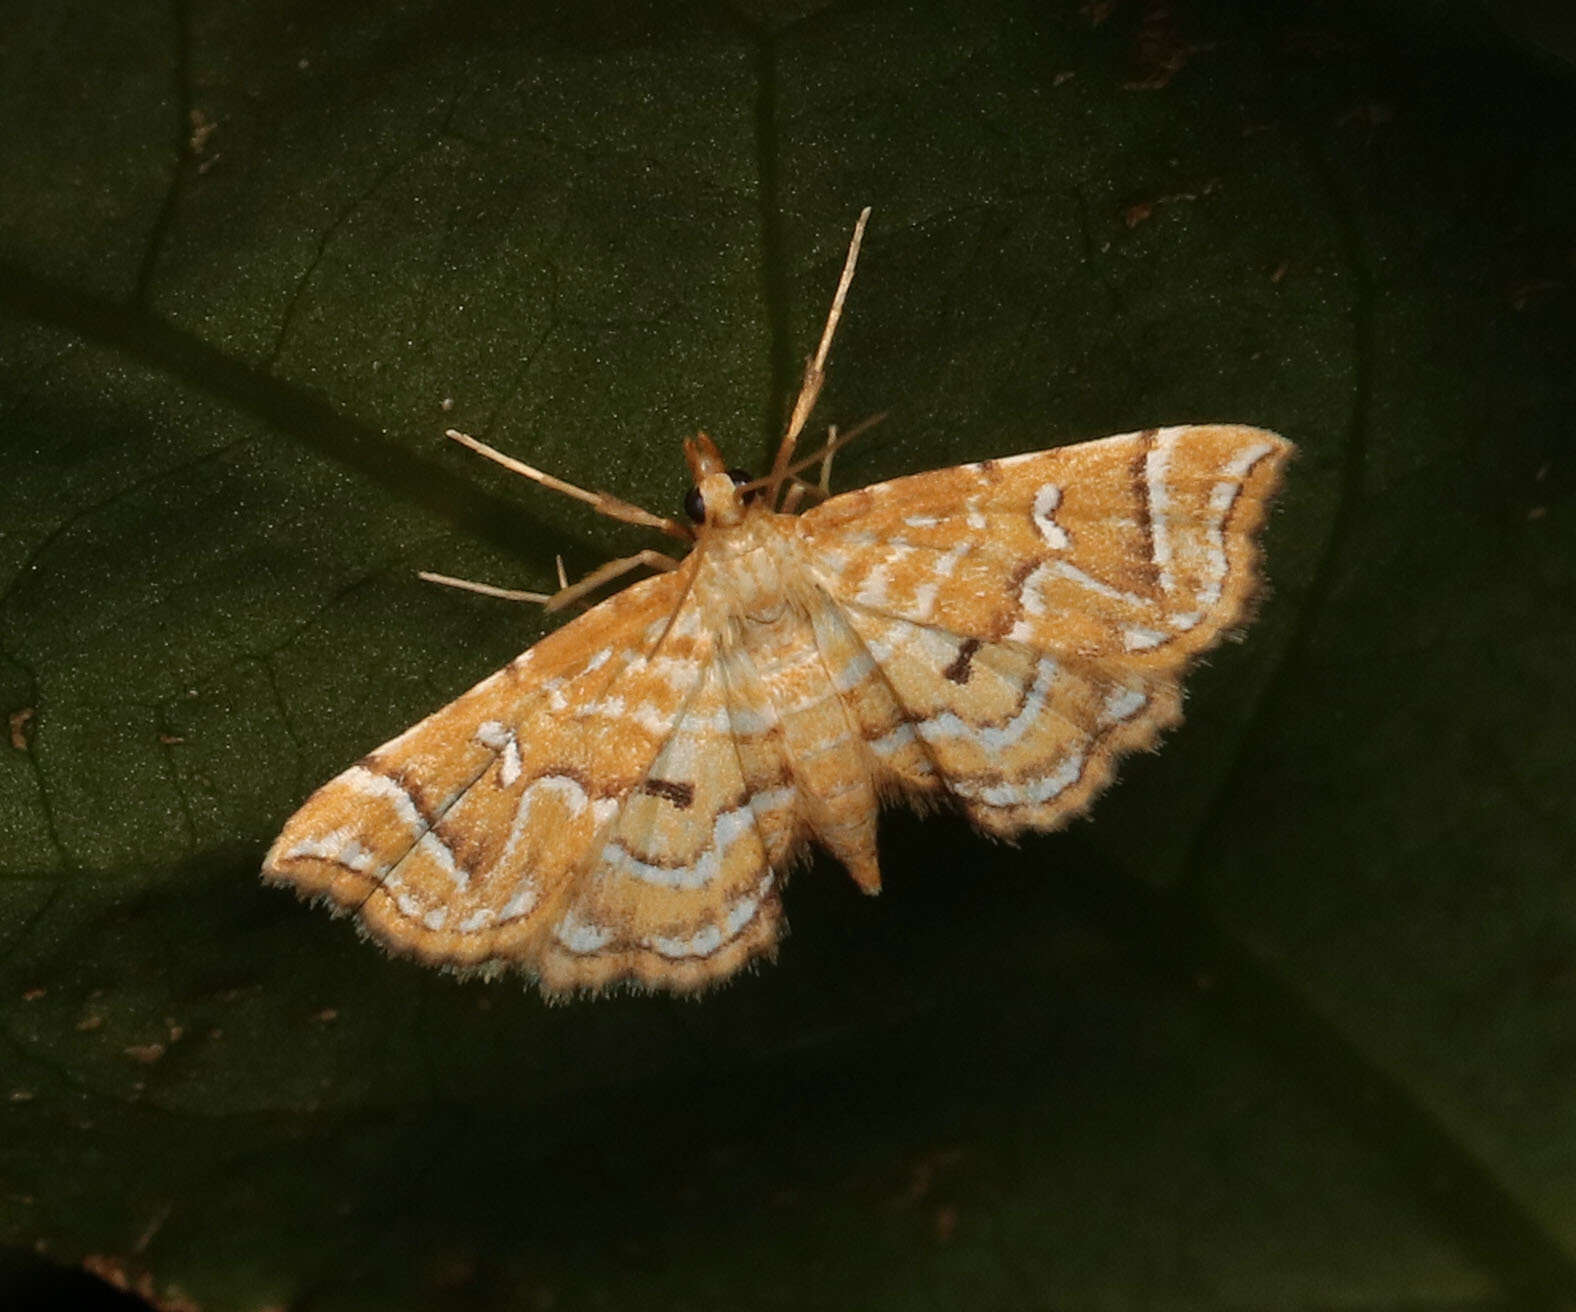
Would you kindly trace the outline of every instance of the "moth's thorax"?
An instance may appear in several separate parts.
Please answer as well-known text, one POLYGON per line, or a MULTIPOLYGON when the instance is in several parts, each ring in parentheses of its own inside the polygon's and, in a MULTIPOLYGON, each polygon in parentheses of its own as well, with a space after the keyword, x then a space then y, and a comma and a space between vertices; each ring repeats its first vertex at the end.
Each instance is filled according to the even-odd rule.
POLYGON ((739 523, 731 526, 707 526, 697 550, 701 555, 695 586, 703 604, 723 633, 738 624, 772 624, 783 616, 788 606, 797 570, 796 545, 787 529, 794 517, 775 514, 758 507, 747 507, 739 523))

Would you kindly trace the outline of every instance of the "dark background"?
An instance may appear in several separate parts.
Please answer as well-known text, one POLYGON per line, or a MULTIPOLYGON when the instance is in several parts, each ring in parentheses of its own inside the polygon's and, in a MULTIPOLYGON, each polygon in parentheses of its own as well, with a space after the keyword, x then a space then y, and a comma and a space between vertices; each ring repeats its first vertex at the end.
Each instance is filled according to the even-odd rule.
POLYGON ((7 1307, 59 1306, 94 1273, 177 1308, 246 1309, 1567 1305, 1576 1294, 1573 467, 1576 114, 1567 18, 1533 6, 1162 3, 216 5, 172 2, 16 6, 0 35, 0 702, 0 1200, 0 1292, 7 1307), (382 954, 254 878, 266 842, 313 785, 508 659, 545 629, 541 616, 419 585, 417 568, 541 588, 560 550, 574 574, 643 541, 448 447, 452 423, 566 476, 665 510, 683 494, 678 438, 703 425, 741 465, 765 460, 861 204, 876 211, 819 419, 893 416, 837 462, 840 486, 1160 423, 1226 419, 1278 428, 1302 448, 1266 541, 1273 589, 1245 642, 1219 651, 1189 682, 1188 722, 1066 834, 998 848, 949 817, 885 822, 886 894, 870 903, 824 863, 795 877, 781 961, 700 1002, 628 997, 550 1009, 514 982, 461 984, 382 954))

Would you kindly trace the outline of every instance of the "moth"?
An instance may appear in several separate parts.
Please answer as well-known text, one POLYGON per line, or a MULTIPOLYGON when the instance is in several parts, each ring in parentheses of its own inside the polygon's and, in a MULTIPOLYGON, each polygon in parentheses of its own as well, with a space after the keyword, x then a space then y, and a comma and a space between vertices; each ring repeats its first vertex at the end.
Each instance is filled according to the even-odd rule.
POLYGON ((1258 535, 1292 446, 1274 433, 1239 425, 1177 425, 912 475, 838 495, 826 494, 831 454, 852 435, 832 433, 822 452, 795 462, 796 443, 817 401, 869 210, 860 215, 829 314, 770 473, 760 479, 730 468, 705 433, 685 441, 691 525, 561 481, 455 431, 456 441, 606 514, 663 531, 691 546, 682 560, 648 549, 549 596, 464 585, 562 607, 639 566, 657 571, 586 610, 476 686, 327 783, 290 819, 265 859, 264 876, 350 915, 387 949, 459 971, 526 971, 550 998, 620 985, 691 993, 772 954, 784 929, 783 882, 812 840, 838 859, 867 894, 878 892, 877 815, 883 803, 949 804, 997 839, 1056 829, 1084 811, 1126 753, 1149 748, 1182 717, 1180 681, 1192 659, 1245 621, 1258 586, 1258 535), (798 477, 819 460, 819 485, 798 477))

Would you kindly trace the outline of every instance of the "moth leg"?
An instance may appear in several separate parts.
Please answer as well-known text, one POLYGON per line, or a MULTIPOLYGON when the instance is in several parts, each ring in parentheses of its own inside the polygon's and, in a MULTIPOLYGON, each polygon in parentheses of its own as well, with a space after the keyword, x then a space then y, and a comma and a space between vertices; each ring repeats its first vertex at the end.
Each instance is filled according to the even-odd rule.
MULTIPOLYGON (((663 553, 647 548, 633 555, 608 561, 572 585, 566 583, 552 597, 543 599, 547 612, 555 611, 572 604, 608 582, 643 566, 662 573, 679 567, 680 561, 663 553)), ((560 580, 563 581, 562 567, 560 559, 560 580)))
MULTIPOLYGON (((821 461, 825 470, 831 454, 847 445, 887 417, 887 412, 877 412, 847 432, 839 433, 835 427, 831 429, 829 441, 820 449, 788 466, 784 473, 784 482, 821 461)), ((740 486, 741 493, 769 485, 772 480, 769 475, 740 486)))
POLYGON ((828 431, 828 440, 821 463, 821 468, 818 483, 818 489, 823 499, 830 496, 830 479, 832 460, 838 446, 838 437, 836 425, 830 425, 828 431))
POLYGON ((867 205, 861 212, 854 229, 839 282, 816 352, 807 362, 800 390, 795 402, 787 429, 775 457, 770 477, 771 503, 776 504, 799 435, 814 408, 825 379, 825 364, 853 276, 866 224, 871 211, 867 205))
POLYGON ((418 577, 424 581, 503 600, 545 604, 551 600, 550 594, 504 588, 427 571, 418 571, 418 577))
POLYGON ((552 594, 505 588, 428 571, 418 571, 418 577, 425 581, 498 599, 539 604, 551 612, 572 604, 601 585, 643 565, 662 572, 677 568, 680 562, 674 558, 650 549, 645 549, 635 555, 609 561, 574 584, 568 582, 561 555, 555 558, 560 589, 552 594))
POLYGON ((781 508, 781 514, 795 514, 806 496, 813 497, 819 502, 830 495, 828 491, 816 485, 808 483, 796 477, 790 476, 787 480, 789 487, 781 508))
POLYGON ((657 529, 688 542, 694 539, 692 531, 675 519, 659 516, 605 492, 595 492, 580 488, 501 452, 478 439, 450 428, 446 436, 505 468, 529 478, 547 487, 587 503, 600 513, 621 521, 657 529))

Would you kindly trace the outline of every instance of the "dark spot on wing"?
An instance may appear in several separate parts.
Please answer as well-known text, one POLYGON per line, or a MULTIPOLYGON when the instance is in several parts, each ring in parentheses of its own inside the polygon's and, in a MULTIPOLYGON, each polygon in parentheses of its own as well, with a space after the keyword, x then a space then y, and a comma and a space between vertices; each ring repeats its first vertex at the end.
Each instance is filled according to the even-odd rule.
POLYGON ((665 799, 678 809, 683 810, 691 806, 694 799, 694 787, 693 783, 658 779, 647 779, 640 786, 639 791, 665 799))
POLYGON ((972 658, 982 645, 978 638, 970 637, 961 644, 956 657, 942 672, 944 678, 961 685, 967 683, 972 675, 971 666, 972 658))

